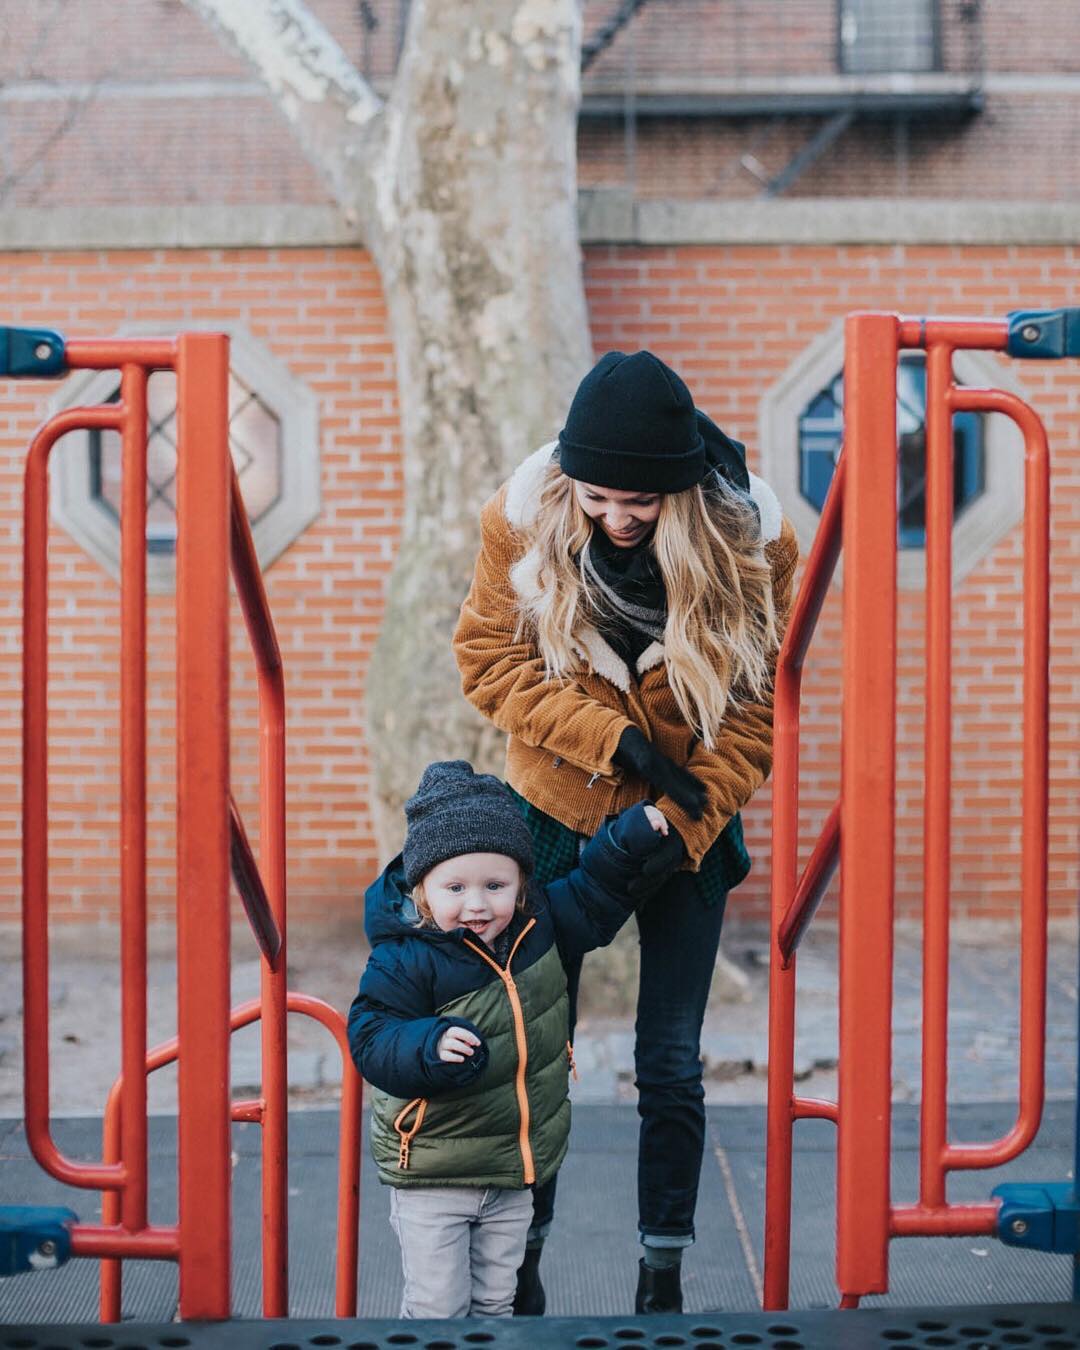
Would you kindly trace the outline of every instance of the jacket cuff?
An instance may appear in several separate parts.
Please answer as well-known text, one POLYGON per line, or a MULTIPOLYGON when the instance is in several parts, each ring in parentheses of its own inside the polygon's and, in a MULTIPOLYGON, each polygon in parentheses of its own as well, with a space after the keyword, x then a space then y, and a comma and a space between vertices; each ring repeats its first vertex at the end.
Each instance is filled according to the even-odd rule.
POLYGON ((609 724, 599 742, 597 756, 598 772, 605 777, 620 777, 624 774, 620 766, 616 765, 613 758, 623 733, 627 728, 634 725, 629 719, 617 713, 613 713, 609 724))
POLYGON ((635 901, 627 894, 626 887, 629 882, 640 876, 642 864, 647 855, 634 855, 619 846, 611 835, 610 822, 605 822, 585 846, 579 858, 579 865, 629 912, 635 908, 635 901))
POLYGON ((611 841, 615 847, 640 861, 644 861, 662 847, 665 836, 653 829, 644 809, 646 805, 652 806, 652 802, 640 802, 623 810, 618 816, 608 821, 607 826, 611 841))
POLYGON ((724 817, 714 830, 712 823, 706 819, 695 820, 681 807, 669 797, 665 796, 656 801, 656 806, 682 837, 687 856, 680 870, 698 872, 704 857, 732 818, 724 817))
POLYGON ((487 1044, 480 1030, 466 1019, 453 1017, 437 1017, 426 1038, 423 1053, 425 1070, 435 1090, 450 1090, 468 1085, 487 1068, 489 1053, 487 1044), (471 1056, 464 1058, 460 1063, 441 1060, 438 1055, 438 1043, 445 1031, 454 1026, 465 1028, 477 1036, 480 1042, 471 1056))

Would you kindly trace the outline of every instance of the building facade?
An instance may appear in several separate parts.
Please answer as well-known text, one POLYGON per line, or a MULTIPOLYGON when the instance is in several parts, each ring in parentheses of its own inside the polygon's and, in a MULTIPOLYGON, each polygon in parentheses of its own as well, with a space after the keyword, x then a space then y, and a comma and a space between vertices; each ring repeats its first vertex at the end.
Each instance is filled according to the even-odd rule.
MULTIPOLYGON (((747 446, 809 544, 833 463, 842 400, 840 322, 851 309, 999 316, 1011 309, 1067 304, 1080 274, 1080 184, 1070 129, 1080 105, 1080 20, 1070 5, 1045 0, 1023 11, 990 3, 661 0, 636 4, 589 1, 579 145, 585 277, 595 349, 650 347, 682 372, 700 404, 747 446)), ((284 654, 288 696, 289 886, 292 913, 310 919, 347 911, 376 868, 363 711, 365 677, 401 523, 402 483, 395 366, 378 275, 260 88, 182 3, 59 6, 67 21, 30 21, 10 0, 1 3, 5 177, 0 185, 3 321, 56 328, 70 336, 225 327, 234 337, 231 436, 284 654)), ((52 913, 73 920, 109 920, 118 910, 118 742, 119 598, 115 575, 115 446, 73 434, 55 452, 50 568, 50 820, 52 913)), ((957 423, 953 883, 957 913, 1007 919, 1016 914, 1019 851, 1021 546, 1017 445, 995 418, 957 423)), ((1069 607, 1080 511, 1079 369, 985 358, 957 364, 958 380, 1017 388, 1046 419, 1053 453, 1050 903, 1062 916, 1074 910, 1077 879, 1080 628, 1069 607)), ((17 917, 19 889, 19 725, 22 463, 33 429, 53 408, 112 396, 107 378, 53 385, 7 382, 0 393, 0 607, 4 635, 0 682, 11 716, 0 725, 0 919, 17 917)), ((921 578, 921 371, 916 361, 900 372, 901 562, 897 887, 901 913, 916 914, 921 891, 924 607, 921 578)), ((172 393, 163 376, 151 378, 150 869, 152 912, 163 918, 174 904, 174 652, 171 577, 172 393)), ((833 587, 804 680, 803 815, 807 850, 838 793, 840 576, 833 587)), ((313 0, 312 6, 377 85, 391 76, 407 7, 313 0)), ((237 620, 232 681, 234 791, 249 824, 255 820, 256 741, 253 669, 237 620)), ((733 901, 744 914, 764 914, 768 885, 769 790, 745 814, 755 869, 733 901)))

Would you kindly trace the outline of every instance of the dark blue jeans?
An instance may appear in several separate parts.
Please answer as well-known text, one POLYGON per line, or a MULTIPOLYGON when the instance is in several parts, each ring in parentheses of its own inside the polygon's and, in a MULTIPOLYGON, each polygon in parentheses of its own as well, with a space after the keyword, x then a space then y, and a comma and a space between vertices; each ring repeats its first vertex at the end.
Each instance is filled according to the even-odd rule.
MULTIPOLYGON (((642 1241, 649 1246, 686 1246, 694 1241, 694 1218, 705 1137, 705 1117, 700 1050, 700 1033, 716 959, 726 900, 707 906, 701 899, 692 875, 678 872, 637 915, 641 954, 641 965, 636 1025, 635 1063, 640 1123, 638 1167, 639 1228, 642 1241)), ((532 1236, 545 1234, 553 1218, 556 1178, 535 1189, 532 1236)), ((579 970, 569 972, 572 1037, 579 970)))

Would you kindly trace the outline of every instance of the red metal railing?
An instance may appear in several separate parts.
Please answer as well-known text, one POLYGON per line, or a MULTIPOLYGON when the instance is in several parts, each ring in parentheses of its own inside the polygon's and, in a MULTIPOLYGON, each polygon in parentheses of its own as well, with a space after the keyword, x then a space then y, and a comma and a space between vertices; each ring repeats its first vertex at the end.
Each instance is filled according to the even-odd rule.
POLYGON ((228 448, 228 338, 218 334, 187 334, 172 340, 70 342, 64 351, 68 368, 121 370, 119 402, 64 411, 41 427, 27 459, 24 534, 23 925, 25 1106, 28 1143, 39 1164, 65 1184, 104 1191, 102 1225, 76 1225, 71 1245, 75 1255, 103 1257, 103 1308, 119 1317, 119 1258, 177 1259, 180 1270, 180 1313, 183 1318, 226 1318, 230 1310, 230 1121, 255 1120, 262 1126, 263 1313, 283 1317, 288 1312, 287 1105, 286 1012, 291 1008, 322 1020, 344 1049, 337 1308, 342 1315, 355 1311, 360 1103, 361 1085, 348 1055, 343 1017, 326 1005, 286 989, 285 802, 285 703, 282 665, 255 550, 228 448), (49 1128, 47 740, 47 466, 55 441, 72 430, 116 429, 122 442, 121 578, 121 1075, 110 1099, 103 1161, 77 1164, 59 1152, 49 1128), (178 396, 177 650, 178 654, 177 859, 178 1037, 146 1056, 146 385, 152 370, 175 370, 178 396), (229 790, 228 591, 230 561, 258 672, 260 750, 260 862, 256 864, 229 790), (171 1059, 179 1060, 178 1224, 153 1227, 147 1217, 147 1071, 171 1059), (234 875, 263 956, 260 1001, 229 1012, 229 871, 234 875), (230 1026, 262 1022, 262 1096, 255 1102, 232 1104, 229 1099, 230 1026))
POLYGON ((1009 333, 1006 322, 905 320, 890 314, 859 314, 846 321, 844 447, 778 663, 775 710, 770 1045, 764 1306, 776 1309, 788 1305, 792 1127, 796 1118, 823 1117, 837 1124, 837 1280, 842 1306, 856 1306, 862 1295, 887 1291, 890 1236, 995 1233, 997 1203, 948 1205, 944 1177, 952 1169, 998 1166, 1026 1148, 1037 1132, 1042 1110, 1045 1025, 1049 530, 1049 464, 1045 430, 1032 408, 1005 391, 957 387, 952 378, 952 353, 960 349, 1005 350, 1009 333), (1024 585, 1024 669, 1019 1108, 1016 1124, 1001 1140, 964 1146, 946 1138, 951 741, 952 415, 960 411, 1001 412, 1019 424, 1025 443, 1024 585), (923 976, 923 1077, 919 1200, 914 1204, 893 1204, 890 1190, 891 1056, 896 645, 896 477, 895 375, 899 351, 908 347, 927 350, 927 682, 923 976), (799 699, 803 663, 842 545, 844 554, 841 796, 801 877, 797 866, 799 699), (795 948, 840 861, 839 1053, 838 1101, 799 1099, 794 1093, 795 948))
MULTIPOLYGON (((314 1018, 328 1029, 338 1044, 344 1066, 339 1137, 339 1169, 335 1311, 338 1317, 352 1317, 356 1315, 361 1141, 360 1134, 362 1080, 352 1066, 344 1020, 339 1012, 321 1000, 295 992, 287 993, 287 1010, 314 1018)), ((102 1259, 101 1268, 100 1316, 103 1323, 120 1321, 122 1274, 120 1260, 102 1259)), ((104 1118, 103 1155, 108 1162, 119 1157, 121 1108, 123 1082, 118 1078, 109 1095, 104 1118)), ((266 1098, 232 1102, 231 1120, 265 1124, 266 1098)), ((178 1043, 176 1037, 152 1050, 146 1059, 147 1074, 177 1060, 178 1043)), ((233 1032, 261 1018, 262 1000, 249 1001, 231 1010, 230 1028, 233 1032)), ((103 1195, 102 1218, 107 1226, 118 1221, 116 1192, 103 1195)))

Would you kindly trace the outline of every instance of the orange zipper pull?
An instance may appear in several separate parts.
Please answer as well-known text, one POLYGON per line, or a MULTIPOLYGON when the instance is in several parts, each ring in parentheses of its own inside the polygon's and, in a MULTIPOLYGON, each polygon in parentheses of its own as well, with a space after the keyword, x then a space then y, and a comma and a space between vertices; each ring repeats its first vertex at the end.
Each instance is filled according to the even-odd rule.
POLYGON ((399 1113, 394 1122, 394 1127, 399 1135, 399 1170, 408 1170, 411 1141, 420 1129, 427 1109, 427 1099, 417 1098, 409 1102, 399 1113), (407 1129, 404 1124, 407 1117, 415 1108, 416 1114, 412 1127, 407 1129))
POLYGON ((567 1044, 567 1052, 570 1072, 574 1081, 579 1081, 579 1077, 573 1051, 572 1043, 568 1039, 567 1044))

